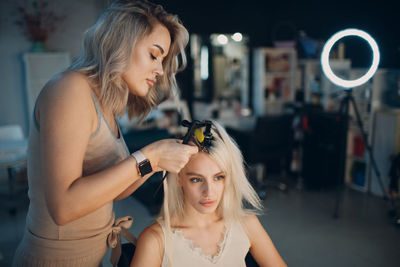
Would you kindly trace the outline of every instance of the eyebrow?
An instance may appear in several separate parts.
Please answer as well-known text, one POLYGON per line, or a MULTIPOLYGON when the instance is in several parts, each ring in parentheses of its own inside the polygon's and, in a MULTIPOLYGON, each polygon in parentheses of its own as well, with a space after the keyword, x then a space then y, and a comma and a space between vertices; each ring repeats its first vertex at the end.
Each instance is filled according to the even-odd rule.
POLYGON ((163 56, 164 53, 164 50, 161 46, 157 44, 153 44, 153 46, 157 47, 161 52, 163 56))
MULTIPOLYGON (((200 174, 192 172, 187 172, 189 173, 185 173, 186 175, 191 176, 196 176, 205 177, 201 174, 200 174)), ((215 176, 224 175, 224 172, 220 171, 222 172, 219 172, 213 175, 215 178, 215 176)))

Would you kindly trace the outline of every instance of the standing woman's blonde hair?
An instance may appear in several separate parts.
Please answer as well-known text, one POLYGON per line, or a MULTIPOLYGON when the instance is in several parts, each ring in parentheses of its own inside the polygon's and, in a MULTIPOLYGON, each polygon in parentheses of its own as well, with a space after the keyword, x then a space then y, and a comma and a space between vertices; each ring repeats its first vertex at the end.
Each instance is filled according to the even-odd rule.
POLYGON ((118 116, 123 114, 127 105, 129 117, 138 116, 144 118, 150 110, 177 90, 175 74, 186 66, 185 46, 188 42, 188 33, 176 15, 169 14, 160 5, 156 5, 146 1, 115 0, 105 11, 94 25, 85 32, 83 52, 69 69, 83 73, 88 77, 91 86, 97 88, 99 93, 99 99, 102 105, 110 107, 114 115, 118 116), (170 50, 163 62, 164 75, 157 77, 157 81, 145 97, 136 96, 129 93, 128 87, 122 77, 131 60, 134 47, 138 40, 150 34, 157 23, 159 23, 166 27, 170 33, 171 41, 170 50), (178 58, 181 54, 180 66, 178 58))
MULTIPOLYGON (((212 144, 208 150, 209 155, 213 158, 218 165, 225 174, 225 187, 221 201, 217 209, 218 214, 228 223, 240 221, 247 214, 251 211, 256 212, 262 209, 262 204, 256 192, 251 185, 248 180, 245 172, 243 156, 235 141, 229 136, 223 127, 213 120, 211 130, 213 138, 212 144)), ((164 181, 164 200, 160 215, 156 220, 165 227, 166 232, 165 241, 167 266, 172 266, 173 259, 170 256, 172 253, 169 246, 171 230, 171 217, 173 225, 184 217, 184 198, 183 193, 178 181, 178 174, 174 174, 170 173, 164 181)))

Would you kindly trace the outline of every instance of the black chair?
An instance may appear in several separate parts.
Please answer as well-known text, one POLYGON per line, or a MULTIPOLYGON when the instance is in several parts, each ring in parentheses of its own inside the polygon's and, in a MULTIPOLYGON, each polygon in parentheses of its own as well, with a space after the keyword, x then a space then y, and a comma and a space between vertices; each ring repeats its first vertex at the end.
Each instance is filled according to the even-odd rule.
POLYGON ((306 187, 310 189, 328 189, 343 185, 344 181, 346 144, 346 126, 344 118, 341 114, 334 112, 309 112, 304 114, 307 119, 307 127, 304 132, 302 167, 302 174, 304 181, 306 187))
POLYGON ((289 114, 283 114, 279 115, 271 115, 259 117, 257 119, 255 128, 251 131, 243 131, 228 128, 227 131, 237 142, 242 151, 245 160, 249 166, 250 177, 261 199, 266 197, 266 187, 271 186, 276 187, 283 191, 287 191, 287 185, 282 182, 282 178, 286 178, 290 166, 293 144, 293 130, 292 125, 293 119, 293 115, 289 114), (278 175, 281 179, 274 180, 270 178, 271 174, 278 175))

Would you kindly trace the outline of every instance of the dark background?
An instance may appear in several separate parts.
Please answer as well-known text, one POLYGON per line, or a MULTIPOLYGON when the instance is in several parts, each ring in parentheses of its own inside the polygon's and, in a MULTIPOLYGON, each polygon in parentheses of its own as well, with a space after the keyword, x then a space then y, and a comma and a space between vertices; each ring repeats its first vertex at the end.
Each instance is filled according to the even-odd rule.
MULTIPOLYGON (((162 4, 167 11, 178 15, 190 33, 208 34, 213 33, 229 33, 240 32, 250 37, 250 47, 265 46, 273 46, 273 39, 296 39, 299 30, 303 30, 310 38, 325 41, 337 31, 348 28, 357 28, 368 32, 376 41, 380 47, 381 57, 380 67, 387 68, 400 68, 400 60, 399 13, 400 1, 344 0, 330 1, 300 0, 272 1, 250 0, 206 0, 202 1, 168 0, 154 0, 153 2, 162 4), (286 33, 284 25, 292 25, 292 29, 286 26, 286 33), (273 34, 278 30, 280 34, 273 34)), ((360 40, 354 43, 346 41, 346 57, 351 58, 353 67, 368 67, 371 61, 368 51, 369 47, 365 44, 360 46, 360 40)))

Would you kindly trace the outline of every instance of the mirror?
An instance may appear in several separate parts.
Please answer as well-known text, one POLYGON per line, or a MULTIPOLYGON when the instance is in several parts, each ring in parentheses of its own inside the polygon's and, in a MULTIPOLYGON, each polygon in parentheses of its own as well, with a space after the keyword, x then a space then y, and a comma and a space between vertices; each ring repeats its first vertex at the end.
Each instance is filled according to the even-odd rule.
POLYGON ((229 105, 235 102, 239 104, 241 109, 248 108, 249 104, 248 98, 249 92, 249 58, 248 37, 240 33, 228 34, 222 34, 214 33, 209 35, 192 34, 190 40, 190 51, 193 62, 194 92, 194 100, 208 103, 225 101, 223 102, 229 102, 229 105))

